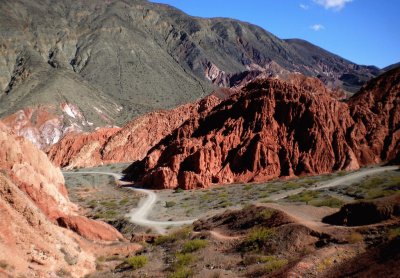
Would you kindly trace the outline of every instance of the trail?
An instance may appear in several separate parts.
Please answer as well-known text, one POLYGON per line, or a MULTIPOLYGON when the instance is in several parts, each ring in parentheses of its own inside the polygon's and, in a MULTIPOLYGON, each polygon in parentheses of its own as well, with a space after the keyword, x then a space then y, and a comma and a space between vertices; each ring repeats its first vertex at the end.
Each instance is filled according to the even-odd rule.
POLYGON ((359 179, 369 175, 376 174, 387 171, 393 171, 399 169, 399 166, 384 166, 386 167, 373 168, 360 170, 360 171, 343 176, 335 178, 333 180, 321 182, 315 185, 314 187, 308 188, 303 187, 277 194, 271 196, 270 200, 277 201, 286 198, 286 197, 298 194, 305 190, 309 190, 313 191, 323 189, 334 187, 338 186, 342 184, 350 181, 359 179))
MULTIPOLYGON (((134 191, 147 195, 147 199, 141 200, 138 207, 131 210, 127 215, 129 218, 130 222, 142 226, 151 227, 159 233, 161 234, 165 234, 166 230, 165 228, 169 226, 180 226, 188 224, 191 224, 198 219, 195 219, 179 221, 159 221, 147 219, 149 214, 153 208, 157 200, 157 196, 154 192, 150 190, 132 187, 126 187, 134 191)), ((115 180, 118 185, 129 185, 132 183, 128 182, 121 181, 122 175, 117 173, 107 172, 93 172, 90 171, 86 172, 63 172, 63 174, 93 174, 106 175, 113 176, 115 180)))
MULTIPOLYGON (((157 221, 148 219, 148 216, 153 208, 157 200, 157 196, 153 191, 141 188, 127 187, 134 191, 147 195, 146 199, 140 201, 139 206, 136 208, 131 210, 127 215, 129 218, 130 222, 138 225, 150 227, 162 235, 166 232, 166 227, 173 226, 179 226, 193 223, 196 219, 177 221, 157 221)), ((373 174, 380 173, 386 171, 392 171, 400 168, 397 166, 388 166, 376 168, 366 169, 340 177, 334 178, 333 180, 321 182, 310 188, 306 188, 304 187, 293 190, 291 190, 271 196, 270 200, 277 201, 285 198, 289 196, 297 194, 305 190, 318 190, 338 186, 343 183, 358 179, 373 174)), ((63 172, 63 174, 96 174, 113 176, 117 184, 126 186, 132 183, 121 181, 122 175, 118 173, 106 172, 93 172, 89 171, 87 172, 63 172)), ((288 211, 288 213, 297 218, 309 222, 306 224, 310 225, 314 220, 307 219, 304 215, 300 215, 293 210, 288 211)), ((280 209, 285 211, 285 206, 279 205, 280 209)), ((223 237, 216 232, 213 236, 223 237)))

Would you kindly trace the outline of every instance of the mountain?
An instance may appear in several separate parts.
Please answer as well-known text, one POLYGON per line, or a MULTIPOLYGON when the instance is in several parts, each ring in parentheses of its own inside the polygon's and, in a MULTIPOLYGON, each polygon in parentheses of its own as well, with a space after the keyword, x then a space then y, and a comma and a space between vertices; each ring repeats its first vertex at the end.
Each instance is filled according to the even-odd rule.
POLYGON ((400 67, 400 62, 398 63, 396 63, 388 66, 382 69, 382 71, 386 72, 387 71, 400 67))
POLYGON ((29 138, 43 149, 57 141, 70 131, 88 131, 106 125, 121 125, 135 117, 151 111, 175 107, 203 97, 211 92, 217 86, 234 86, 246 77, 274 72, 279 68, 318 77, 330 86, 339 86, 353 92, 369 78, 380 72, 377 68, 357 65, 303 41, 297 40, 282 40, 257 26, 236 20, 223 18, 200 18, 190 16, 170 6, 140 0, 130 1, 117 0, 105 1, 92 1, 4 0, 0 8, 0 35, 2 39, 0 46, 0 88, 3 92, 0 98, 0 117, 10 117, 7 122, 9 126, 14 126, 16 132, 29 138))
MULTIPOLYGON (((399 156, 400 147, 400 109, 399 105, 400 67, 388 72, 369 82, 356 94, 346 102, 336 99, 325 90, 312 90, 313 86, 308 82, 306 87, 271 78, 254 80, 243 87, 239 93, 235 94, 212 109, 190 119, 151 149, 143 160, 135 162, 125 170, 126 178, 152 188, 173 188, 178 187, 187 189, 207 187, 216 183, 226 183, 263 181, 280 177, 289 177, 297 175, 329 173, 334 171, 358 169, 360 166, 392 160, 399 156)), ((318 80, 314 79, 314 84, 318 87, 318 80)))

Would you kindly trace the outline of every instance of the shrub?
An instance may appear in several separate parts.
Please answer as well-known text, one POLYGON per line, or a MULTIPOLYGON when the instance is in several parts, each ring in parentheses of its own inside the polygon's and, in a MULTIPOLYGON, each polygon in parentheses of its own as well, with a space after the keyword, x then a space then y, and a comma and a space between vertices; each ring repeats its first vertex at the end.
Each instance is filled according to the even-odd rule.
POLYGON ((334 197, 328 197, 324 199, 319 201, 312 202, 311 204, 318 207, 326 206, 328 207, 337 208, 341 207, 344 203, 343 201, 334 197))
POLYGON ((189 238, 191 231, 191 227, 189 226, 180 229, 168 235, 159 236, 155 241, 154 244, 157 245, 161 245, 169 243, 172 243, 178 240, 179 239, 185 239, 189 238))
POLYGON ((182 253, 189 253, 194 252, 198 250, 206 247, 208 243, 207 240, 198 239, 195 239, 185 242, 182 248, 182 253))
POLYGON ((267 257, 263 257, 265 264, 265 269, 266 273, 271 273, 279 269, 280 269, 286 265, 287 265, 288 261, 287 259, 281 259, 277 258, 274 256, 265 256, 267 257))
POLYGON ((172 201, 166 201, 165 206, 167 208, 168 208, 172 207, 176 205, 176 202, 172 201))
POLYGON ((362 241, 364 239, 362 234, 361 236, 361 234, 356 232, 352 232, 348 237, 348 242, 351 243, 356 243, 362 241))
POLYGON ((143 267, 147 264, 148 260, 149 259, 145 256, 141 255, 140 256, 136 256, 127 258, 125 261, 133 270, 139 269, 143 267))
POLYGON ((254 251, 259 250, 274 236, 275 232, 274 230, 270 228, 266 228, 262 227, 263 228, 256 228, 251 231, 248 235, 246 240, 244 242, 244 246, 246 250, 250 251, 254 251))
POLYGON ((248 191, 252 189, 252 185, 248 184, 246 186, 245 184, 243 189, 246 191, 248 191))
POLYGON ((176 188, 174 192, 175 193, 180 193, 184 192, 184 189, 180 188, 176 188))
POLYGON ((388 231, 388 239, 391 240, 395 239, 396 238, 400 237, 400 227, 396 227, 398 228, 393 228, 388 231))
POLYGON ((170 278, 187 278, 191 276, 192 276, 193 273, 191 269, 187 268, 181 268, 176 270, 167 277, 170 278))
POLYGON ((173 264, 173 268, 175 269, 179 269, 189 265, 193 260, 194 262, 194 257, 192 254, 188 253, 178 253, 175 255, 176 259, 175 263, 173 264))
POLYGON ((288 200, 295 202, 303 202, 307 204, 312 200, 318 197, 319 193, 316 191, 309 191, 307 190, 295 195, 293 195, 288 197, 288 200))

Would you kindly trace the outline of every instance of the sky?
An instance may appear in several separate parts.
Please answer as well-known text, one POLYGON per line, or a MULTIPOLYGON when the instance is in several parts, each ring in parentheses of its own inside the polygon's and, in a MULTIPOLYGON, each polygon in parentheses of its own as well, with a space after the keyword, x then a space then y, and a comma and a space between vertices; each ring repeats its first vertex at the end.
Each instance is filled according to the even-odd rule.
POLYGON ((245 0, 155 0, 151 2, 168 4, 178 8, 190 15, 204 17, 229 17, 252 23, 262 27, 282 39, 293 38, 300 38, 308 41, 358 64, 377 66, 381 68, 400 61, 400 0, 245 0))

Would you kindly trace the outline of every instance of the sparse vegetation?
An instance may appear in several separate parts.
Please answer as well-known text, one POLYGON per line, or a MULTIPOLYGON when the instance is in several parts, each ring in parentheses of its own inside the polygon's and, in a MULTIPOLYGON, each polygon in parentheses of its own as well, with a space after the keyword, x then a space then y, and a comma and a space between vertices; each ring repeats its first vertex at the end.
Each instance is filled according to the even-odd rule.
POLYGON ((187 278, 191 276, 192 276, 193 272, 191 269, 184 267, 185 268, 180 268, 175 271, 168 276, 168 278, 187 278))
POLYGON ((278 258, 275 256, 267 256, 263 257, 263 262, 266 264, 264 265, 266 273, 271 273, 275 271, 280 269, 286 265, 287 265, 288 261, 287 259, 282 259, 278 258))
POLYGON ((172 243, 180 239, 184 240, 190 237, 191 230, 192 232, 191 227, 184 227, 168 235, 164 235, 157 237, 154 243, 156 245, 162 245, 172 243))
POLYGON ((310 202, 311 205, 319 207, 324 206, 335 208, 338 208, 345 204, 343 201, 334 197, 328 196, 327 196, 323 198, 324 199, 313 201, 315 202, 310 202))
POLYGON ((400 237, 400 227, 395 228, 389 229, 388 234, 388 239, 391 240, 395 239, 396 238, 400 237))
POLYGON ((166 201, 165 203, 165 207, 168 208, 172 207, 176 205, 176 202, 172 201, 166 201))
POLYGON ((182 247, 182 253, 191 253, 203 248, 204 248, 207 246, 208 242, 207 240, 199 239, 194 239, 184 243, 182 247))
POLYGON ((275 232, 272 228, 268 228, 262 227, 260 228, 255 228, 248 234, 247 238, 243 243, 245 251, 254 251, 261 250, 272 237, 274 236, 275 232))
POLYGON ((148 263, 148 259, 146 256, 140 255, 139 256, 135 256, 127 258, 125 261, 133 270, 139 269, 143 267, 148 263))
POLYGON ((60 249, 60 250, 64 255, 64 259, 67 263, 69 265, 75 265, 77 262, 77 258, 72 256, 63 248, 60 249))
POLYGON ((319 192, 315 191, 305 190, 298 194, 287 197, 288 200, 294 202, 303 202, 307 204, 312 200, 313 200, 319 196, 319 192))
POLYGON ((359 242, 363 241, 364 238, 363 235, 357 232, 352 232, 348 237, 348 242, 353 244, 359 242))
POLYGON ((173 268, 176 270, 180 269, 187 266, 191 263, 193 262, 195 257, 192 254, 188 253, 177 253, 175 256, 176 260, 173 265, 173 268))

